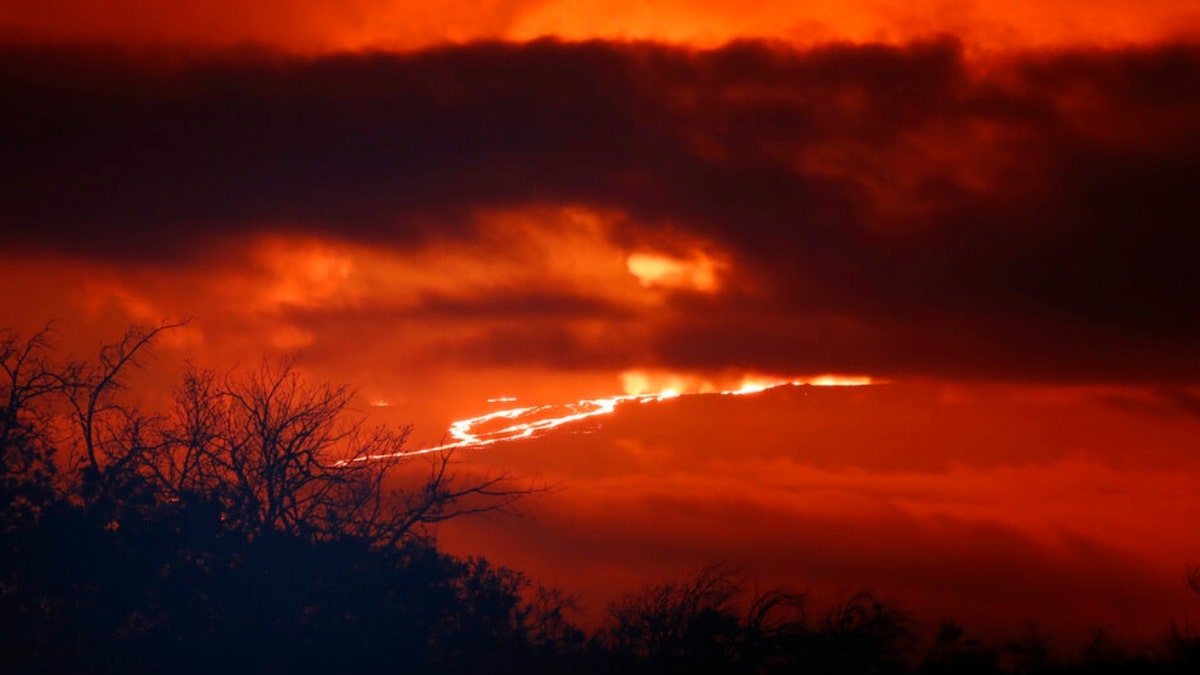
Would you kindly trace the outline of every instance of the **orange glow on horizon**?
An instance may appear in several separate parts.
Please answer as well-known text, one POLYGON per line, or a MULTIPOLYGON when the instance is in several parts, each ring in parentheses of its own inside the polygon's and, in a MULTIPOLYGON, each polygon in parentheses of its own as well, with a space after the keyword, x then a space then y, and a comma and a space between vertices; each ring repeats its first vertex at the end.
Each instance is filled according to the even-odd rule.
POLYGON ((829 374, 825 375, 821 375, 803 382, 813 386, 862 386, 882 383, 881 381, 865 376, 858 376, 836 375, 829 374))
POLYGON ((626 395, 651 395, 668 390, 689 394, 717 393, 722 394, 742 394, 755 393, 776 387, 789 385, 798 386, 861 386, 875 384, 886 384, 885 380, 863 375, 835 374, 828 373, 808 376, 785 377, 757 374, 748 374, 737 376, 709 376, 694 374, 636 370, 631 370, 620 374, 626 395))
POLYGON ((619 0, 583 5, 565 0, 557 0, 538 5, 520 17, 509 36, 524 40, 547 35, 579 40, 598 38, 661 40, 710 48, 736 39, 761 38, 802 46, 831 42, 869 42, 900 43, 940 34, 953 34, 969 44, 989 50, 1071 44, 1106 44, 1148 42, 1167 39, 1200 22, 1200 9, 1167 0, 1134 3, 1127 0, 1105 0, 1084 4, 1052 3, 1024 0, 1003 3, 971 2, 950 5, 933 1, 867 0, 848 2, 829 0, 801 3, 773 0, 748 6, 733 1, 677 0, 650 5, 634 0, 619 0))
POLYGON ((730 0, 673 0, 649 4, 635 0, 606 0, 599 2, 500 0, 467 6, 456 2, 403 2, 303 0, 292 4, 271 0, 250 5, 230 1, 210 3, 203 8, 142 0, 114 4, 95 0, 67 0, 55 3, 17 0, 0 8, 0 36, 19 41, 71 41, 146 44, 228 45, 255 42, 304 53, 370 49, 405 50, 478 40, 530 40, 548 36, 569 40, 607 39, 664 41, 710 47, 738 39, 761 38, 803 46, 840 41, 897 43, 939 34, 952 34, 969 43, 989 50, 1074 44, 1130 44, 1185 37, 1200 23, 1200 10, 1194 4, 1164 0, 1099 0, 1087 3, 1051 3, 1023 0, 1001 3, 880 0, 793 2, 770 0, 750 6, 730 0))

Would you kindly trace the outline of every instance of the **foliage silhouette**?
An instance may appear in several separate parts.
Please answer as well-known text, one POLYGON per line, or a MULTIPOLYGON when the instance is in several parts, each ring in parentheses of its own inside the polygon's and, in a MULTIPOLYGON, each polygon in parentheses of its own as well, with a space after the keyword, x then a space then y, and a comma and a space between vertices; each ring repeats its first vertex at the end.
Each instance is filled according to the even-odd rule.
MULTIPOLYGON (((483 511, 506 511, 533 488, 514 486, 507 475, 459 480, 449 452, 415 460, 401 453, 409 429, 369 427, 353 413, 351 389, 306 381, 293 362, 265 363, 254 371, 224 374, 189 366, 168 409, 150 415, 128 404, 122 394, 130 368, 139 367, 155 339, 178 324, 133 329, 90 361, 56 359, 51 326, 26 338, 0 331, 0 648, 5 672, 24 673, 525 673, 637 674, 916 673, 923 675, 1073 673, 1193 673, 1200 662, 1200 640, 1191 626, 1173 626, 1156 653, 1128 654, 1100 629, 1075 661, 1052 657, 1048 639, 1035 629, 1008 643, 989 645, 968 637, 960 625, 947 621, 926 641, 915 621, 889 601, 861 591, 818 613, 804 595, 781 589, 750 593, 745 579, 726 565, 711 565, 682 578, 647 585, 610 605, 608 622, 589 637, 569 620, 576 599, 481 558, 454 558, 436 549, 436 523, 483 511), (414 487, 389 483, 393 471, 426 467, 414 487)), ((1200 594, 1200 573, 1190 570, 1186 581, 1200 594)))
POLYGON ((51 418, 43 403, 61 393, 64 376, 52 363, 50 351, 53 347, 51 327, 47 326, 28 338, 22 339, 12 330, 0 331, 0 370, 4 371, 0 384, 0 480, 0 503, 5 531, 15 525, 36 517, 39 510, 53 498, 53 481, 57 471, 51 418))
POLYGON ((529 650, 546 637, 533 638, 533 606, 524 595, 530 584, 522 575, 477 561, 458 561, 434 549, 432 526, 447 519, 487 511, 505 511, 534 488, 511 487, 507 475, 458 480, 449 452, 430 459, 425 479, 412 490, 390 490, 384 482, 395 468, 416 461, 402 454, 407 429, 368 428, 350 415, 353 392, 345 387, 308 384, 291 362, 265 363, 258 370, 224 377, 190 367, 176 392, 173 409, 152 416, 125 402, 121 396, 129 369, 139 366, 156 337, 181 324, 163 324, 150 328, 133 328, 90 361, 54 361, 49 328, 25 340, 8 331, 0 339, 0 360, 6 379, 0 387, 0 467, 3 471, 4 556, 0 579, 0 605, 6 660, 30 671, 69 672, 209 671, 236 663, 247 672, 304 672, 322 663, 335 668, 348 662, 347 648, 363 647, 350 661, 367 670, 389 670, 376 646, 387 643, 405 645, 406 665, 440 671, 465 670, 488 654, 529 650))

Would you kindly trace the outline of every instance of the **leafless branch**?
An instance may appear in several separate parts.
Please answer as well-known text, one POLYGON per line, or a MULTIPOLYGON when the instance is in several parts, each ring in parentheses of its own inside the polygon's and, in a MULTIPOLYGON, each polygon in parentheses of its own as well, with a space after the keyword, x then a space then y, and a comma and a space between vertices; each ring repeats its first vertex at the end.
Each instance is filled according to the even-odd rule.
POLYGON ((449 519, 484 512, 511 513, 517 500, 535 489, 514 487, 506 474, 465 481, 452 472, 452 452, 429 458, 431 470, 419 488, 389 492, 386 486, 393 470, 416 459, 401 452, 410 428, 368 427, 350 414, 354 392, 345 386, 314 385, 303 378, 292 361, 265 364, 250 373, 222 378, 190 366, 177 393, 173 420, 148 474, 164 484, 165 491, 182 499, 194 494, 218 501, 228 520, 251 536, 280 532, 316 539, 353 537, 391 546, 411 538, 427 536, 429 527, 449 519))
POLYGON ((73 415, 84 451, 87 468, 98 482, 103 483, 109 471, 115 467, 124 468, 132 462, 129 452, 139 449, 117 441, 122 438, 113 425, 127 425, 136 413, 116 400, 112 394, 124 388, 123 377, 129 367, 137 366, 153 341, 162 333, 186 325, 185 321, 164 322, 154 327, 131 327, 119 341, 102 346, 95 362, 72 362, 62 374, 60 384, 73 415))

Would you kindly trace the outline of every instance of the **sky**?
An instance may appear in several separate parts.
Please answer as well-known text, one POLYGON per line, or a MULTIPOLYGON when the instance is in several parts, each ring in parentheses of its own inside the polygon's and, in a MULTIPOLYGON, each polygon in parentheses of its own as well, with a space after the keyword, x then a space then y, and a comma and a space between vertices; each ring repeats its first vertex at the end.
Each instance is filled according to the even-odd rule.
POLYGON ((674 390, 681 397, 636 402, 529 439, 457 451, 465 474, 505 471, 555 488, 525 503, 526 517, 455 522, 441 532, 445 546, 516 566, 574 593, 593 620, 619 591, 719 561, 830 600, 867 586, 912 608, 926 623, 954 617, 976 632, 1022 631, 1031 620, 1073 640, 1100 625, 1146 640, 1200 610, 1182 576, 1199 559, 1200 463, 1200 232, 1200 5, 1170 1, 1020 2, 536 2, 433 3, 16 1, 0 8, 0 324, 29 333, 54 318, 64 350, 88 352, 134 323, 191 318, 161 340, 148 376, 167 389, 188 360, 229 368, 255 365, 263 355, 293 354, 313 378, 355 385, 370 418, 414 425, 411 450, 452 442, 451 423, 500 409, 674 390), (717 392, 832 375, 869 386, 792 385, 734 397, 717 392))

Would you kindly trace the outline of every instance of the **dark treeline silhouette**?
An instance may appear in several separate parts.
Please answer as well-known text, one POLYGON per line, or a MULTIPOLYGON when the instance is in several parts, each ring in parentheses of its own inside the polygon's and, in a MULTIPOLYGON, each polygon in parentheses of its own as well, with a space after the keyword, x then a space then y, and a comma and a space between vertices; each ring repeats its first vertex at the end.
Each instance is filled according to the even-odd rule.
POLYGON ((460 559, 438 551, 433 527, 447 519, 485 511, 506 511, 537 486, 518 486, 510 476, 458 477, 450 454, 421 459, 401 454, 408 429, 371 428, 354 416, 350 389, 308 382, 287 361, 227 375, 189 366, 165 409, 148 412, 131 405, 124 387, 156 338, 175 324, 133 329, 90 359, 59 359, 48 328, 29 337, 0 332, 0 664, 10 673, 747 673, 1200 673, 1200 639, 1187 628, 1173 628, 1157 650, 1124 654, 1102 630, 1082 654, 1068 661, 1053 658, 1046 639, 1032 629, 1024 639, 991 646, 970 638, 953 622, 930 632, 888 601, 863 592, 814 613, 803 595, 779 589, 752 593, 737 572, 719 565, 632 592, 610 605, 608 621, 589 635, 569 622, 575 599, 480 558, 460 559))

